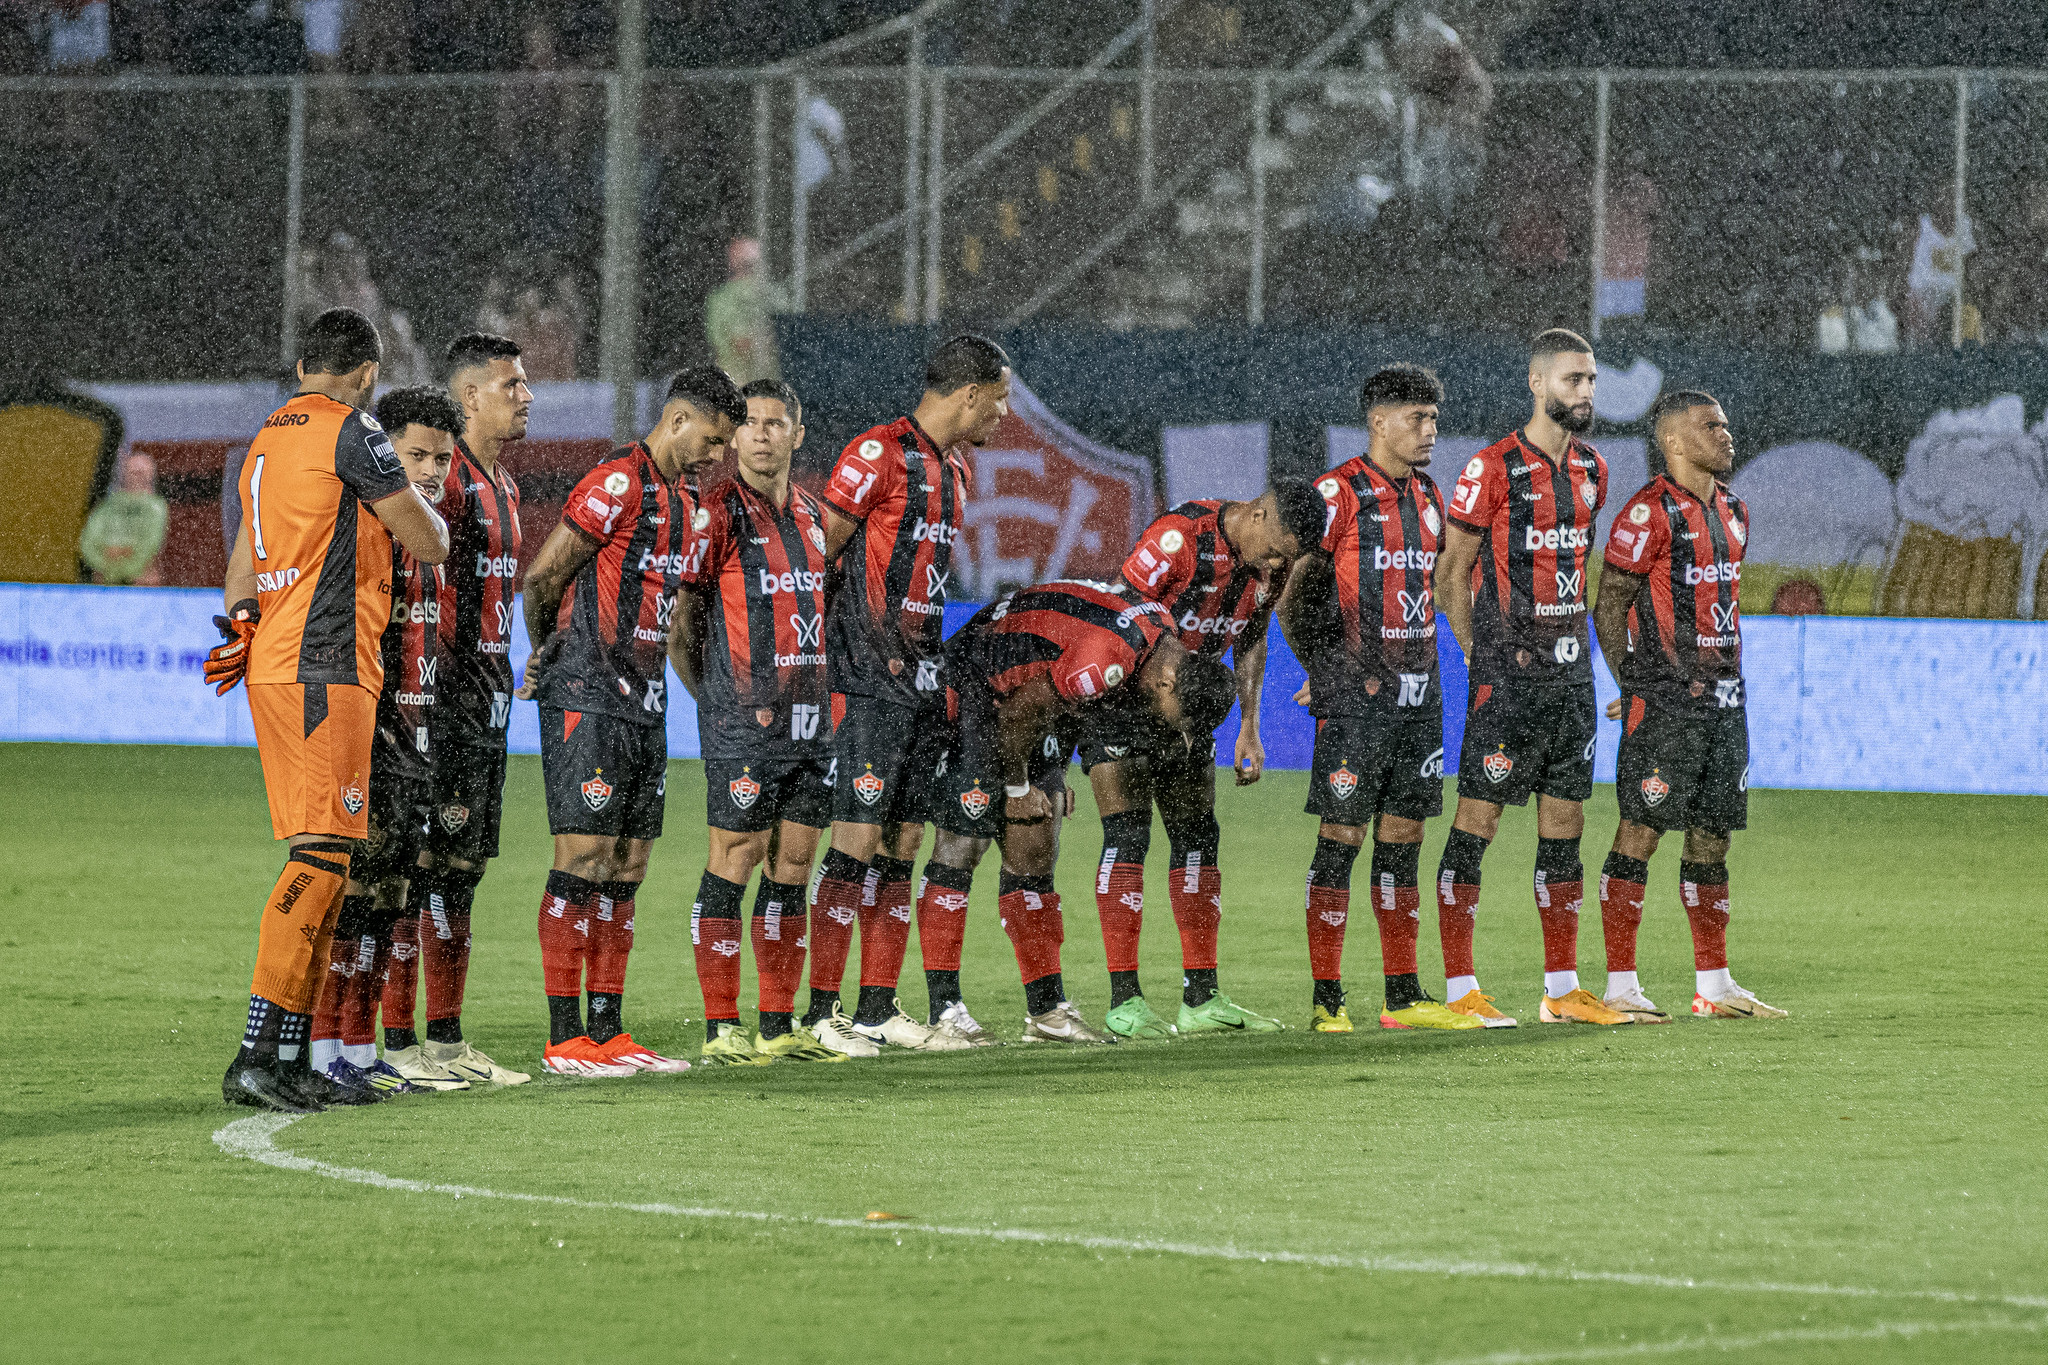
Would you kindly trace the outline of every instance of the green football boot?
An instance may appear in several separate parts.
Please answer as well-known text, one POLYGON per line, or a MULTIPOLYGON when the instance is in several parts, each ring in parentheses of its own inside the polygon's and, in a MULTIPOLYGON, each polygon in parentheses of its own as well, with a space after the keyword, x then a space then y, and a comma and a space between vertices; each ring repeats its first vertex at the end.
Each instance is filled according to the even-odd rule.
POLYGON ((1142 995, 1132 997, 1109 1011, 1105 1017, 1105 1028, 1122 1038, 1136 1041, 1173 1038, 1176 1031, 1174 1026, 1156 1012, 1142 995))
POLYGON ((1192 1007, 1183 1004, 1179 1012, 1178 1031, 1183 1035, 1207 1032, 1228 1032, 1261 1033, 1282 1031, 1285 1027, 1279 1020, 1258 1015, 1239 1006, 1226 995, 1218 992, 1200 1006, 1192 1007))

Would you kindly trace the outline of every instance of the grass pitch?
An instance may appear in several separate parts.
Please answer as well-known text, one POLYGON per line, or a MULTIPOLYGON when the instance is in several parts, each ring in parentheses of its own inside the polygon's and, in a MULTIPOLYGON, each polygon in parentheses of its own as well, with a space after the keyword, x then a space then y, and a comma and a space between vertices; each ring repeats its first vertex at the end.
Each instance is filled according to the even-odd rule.
MULTIPOLYGON (((1607 1032, 1533 1024, 1541 940, 1526 884, 1534 821, 1512 812, 1492 853, 1478 949, 1484 980, 1525 1027, 1473 1036, 1383 1033, 1369 1027, 1379 964, 1361 864, 1348 961, 1360 1033, 1203 1039, 1081 1052, 1047 1049, 719 1071, 431 1097, 238 1132, 240 1147, 284 1166, 224 1153, 218 1079, 241 1028, 256 912, 277 868, 253 751, 0 746, 0 1039, 0 1358, 28 1360, 761 1360, 1385 1362, 1755 1359, 1845 1361, 2048 1359, 2048 1069, 2036 1041, 2048 800, 1758 792, 1732 858, 1738 979, 1795 1016, 1772 1026, 1695 1021, 1607 1032)), ((1309 1005, 1300 889, 1314 834, 1297 772, 1224 793, 1224 988, 1298 1027, 1309 1005)), ((545 1032, 533 922, 548 858, 537 759, 513 759, 504 856, 481 886, 467 1029, 501 1061, 532 1068, 545 1032)), ((703 858, 701 767, 677 763, 629 978, 628 1023, 649 1044, 693 1055, 702 1034, 685 917, 703 858)), ((1063 863, 1069 992, 1097 1020, 1108 995, 1090 885, 1097 832, 1085 793, 1063 863)), ((1650 994, 1682 1012, 1692 976, 1671 840, 1655 864, 1640 964, 1650 994)), ((975 890, 964 985, 980 1018, 1014 1028, 1022 1007, 987 868, 975 890)), ((1162 871, 1150 887, 1144 978, 1169 1014, 1179 977, 1162 871)), ((1584 846, 1592 870, 1612 837, 1613 797, 1598 792, 1584 846)), ((1580 960, 1596 990, 1602 961, 1597 913, 1586 913, 1580 960)), ((924 1004, 913 948, 904 1004, 924 1004)))

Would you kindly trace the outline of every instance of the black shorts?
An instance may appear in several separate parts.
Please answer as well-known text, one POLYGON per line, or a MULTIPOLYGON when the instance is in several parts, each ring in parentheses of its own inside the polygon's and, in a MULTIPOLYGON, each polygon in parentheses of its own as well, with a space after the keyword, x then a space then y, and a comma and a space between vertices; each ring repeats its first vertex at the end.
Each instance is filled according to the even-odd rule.
POLYGON ((779 751, 764 749, 760 755, 748 759, 705 757, 708 823, 715 828, 741 834, 768 830, 781 820, 813 828, 824 828, 832 819, 833 792, 828 782, 829 760, 821 746, 805 751, 785 748, 779 751))
POLYGON ((426 845, 428 823, 434 812, 432 779, 426 774, 385 777, 380 775, 373 761, 369 801, 369 836, 355 843, 350 866, 350 878, 370 887, 393 877, 414 877, 420 852, 426 845))
MULTIPOLYGON (((923 816, 947 832, 980 839, 999 839, 1005 827, 1006 796, 1002 762, 997 743, 998 725, 993 707, 984 702, 978 706, 963 704, 961 720, 947 730, 945 744, 925 785, 927 798, 923 816)), ((1027 766, 1027 781, 1049 795, 1056 820, 1065 807, 1066 771, 1073 742, 1057 729, 1038 743, 1027 766)))
POLYGON ((1214 735, 1190 749, 1179 734, 1146 717, 1106 709, 1098 714, 1081 713, 1069 726, 1079 740, 1074 750, 1085 774, 1104 763, 1143 763, 1149 770, 1155 787, 1168 785, 1187 773, 1199 778, 1203 766, 1214 766, 1216 753, 1214 735))
POLYGON ((1379 813, 1418 821, 1441 815, 1444 762, 1441 711, 1433 707, 1377 714, 1318 718, 1313 750, 1311 783, 1304 810, 1330 824, 1364 827, 1379 813))
POLYGON ((451 857, 477 865, 498 855, 503 791, 506 772, 505 731, 489 731, 484 743, 474 745, 437 737, 433 753, 433 817, 426 845, 437 858, 451 857))
POLYGON ((948 727, 943 691, 920 708, 907 708, 888 700, 860 694, 833 695, 833 733, 829 783, 832 788, 832 819, 851 823, 880 825, 921 820, 926 802, 923 788, 944 749, 948 727))
POLYGON ((1501 805, 1526 805, 1532 793, 1583 803, 1591 794, 1597 704, 1591 683, 1574 686, 1472 684, 1461 750, 1458 795, 1501 805))
POLYGON ((541 706, 540 725, 544 787, 551 835, 582 834, 652 840, 662 833, 668 755, 665 725, 643 724, 595 711, 575 712, 541 706))
POLYGON ((1745 708, 1673 707, 1651 703, 1640 697, 1624 697, 1624 729, 1617 758, 1616 783, 1622 819, 1665 832, 1697 828, 1722 832, 1745 829, 1749 759, 1745 708))

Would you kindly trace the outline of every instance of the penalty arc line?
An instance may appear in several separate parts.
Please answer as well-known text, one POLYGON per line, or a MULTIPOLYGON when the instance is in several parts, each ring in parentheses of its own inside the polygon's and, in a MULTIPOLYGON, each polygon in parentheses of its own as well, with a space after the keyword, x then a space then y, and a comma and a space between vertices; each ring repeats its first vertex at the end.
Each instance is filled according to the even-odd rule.
POLYGON ((1954 1305, 2048 1310, 2048 1295, 1983 1295, 1941 1289, 1895 1290, 1842 1285, 1728 1281, 1633 1272, 1594 1271, 1519 1263, 1310 1253, 1012 1228, 945 1225, 908 1220, 877 1224, 864 1219, 740 1210, 650 1202, 601 1201, 417 1180, 308 1158, 276 1146, 273 1138, 300 1116, 270 1115, 233 1120, 211 1136, 222 1153, 284 1170, 407 1193, 476 1198, 594 1211, 624 1212, 658 1216, 900 1233, 1106 1251, 1393 1274, 1548 1281, 1641 1288, 1942 1303, 1954 1305))

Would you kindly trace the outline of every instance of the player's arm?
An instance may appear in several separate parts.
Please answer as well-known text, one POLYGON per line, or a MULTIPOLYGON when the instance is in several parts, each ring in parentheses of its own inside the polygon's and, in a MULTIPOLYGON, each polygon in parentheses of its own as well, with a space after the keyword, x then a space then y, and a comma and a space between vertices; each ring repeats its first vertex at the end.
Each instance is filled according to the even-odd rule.
POLYGON ((700 689, 703 675, 704 635, 708 617, 701 594, 696 588, 686 586, 679 591, 673 614, 668 646, 668 661, 688 694, 701 705, 703 700, 700 689))
POLYGON ((1435 601, 1442 609, 1460 648, 1469 661, 1472 650, 1474 596, 1472 575, 1483 545, 1482 536, 1454 520, 1448 524, 1446 538, 1437 560, 1433 592, 1435 601))
POLYGON ((246 602, 253 603, 258 594, 257 573, 254 567, 248 523, 244 521, 239 527, 226 564, 223 596, 225 609, 232 616, 237 606, 246 602))
MULTIPOLYGON (((1593 617, 1593 625, 1606 665, 1618 688, 1622 686, 1621 667, 1628 650, 1628 615, 1646 580, 1610 563, 1600 577, 1593 617)), ((1608 707, 1610 718, 1619 716, 1621 703, 1617 700, 1608 707)))
POLYGON ((1029 782, 1029 762, 1040 741, 1052 728, 1053 719, 1063 705, 1050 677, 1043 674, 1032 678, 998 703, 998 753, 1001 761, 1006 798, 1005 816, 1011 823, 1033 823, 1053 814, 1048 796, 1029 782))
POLYGON ((401 490, 369 504, 372 511, 408 553, 421 563, 435 565, 445 562, 449 555, 451 543, 448 525, 412 484, 407 483, 401 490))
POLYGON ((556 527, 526 570, 523 592, 524 616, 532 651, 517 696, 522 699, 531 699, 563 646, 556 625, 562 599, 579 571, 598 553, 600 541, 565 520, 556 527))
MULTIPOLYGON (((1326 626, 1327 605, 1334 591, 1334 557, 1326 551, 1311 551, 1294 562, 1275 609, 1285 642, 1306 670, 1310 657, 1325 643, 1319 634, 1326 626)), ((1310 700, 1310 685, 1305 682, 1293 697, 1297 704, 1308 705, 1310 700)))
POLYGON ((248 649, 259 619, 257 577, 253 564, 248 524, 244 522, 240 526, 228 557, 224 579, 223 597, 226 614, 213 619, 223 641, 210 652, 203 671, 205 682, 215 687, 217 695, 224 695, 243 679, 247 665, 248 649))
POLYGON ((1251 644, 1241 643, 1233 649, 1233 665, 1240 711, 1240 726, 1235 746, 1233 767, 1235 783, 1240 786, 1256 783, 1262 775, 1264 752, 1259 730, 1260 708, 1267 649, 1267 628, 1272 615, 1269 608, 1256 613, 1247 634, 1257 631, 1251 644))

